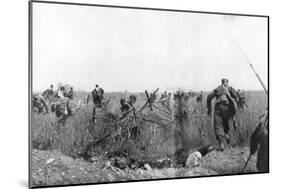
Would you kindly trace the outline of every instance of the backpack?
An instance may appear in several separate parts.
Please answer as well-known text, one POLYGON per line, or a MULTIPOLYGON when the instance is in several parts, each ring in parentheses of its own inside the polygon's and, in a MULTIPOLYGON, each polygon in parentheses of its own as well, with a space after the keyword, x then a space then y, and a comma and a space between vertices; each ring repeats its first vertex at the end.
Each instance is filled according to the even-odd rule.
POLYGON ((228 95, 227 91, 227 89, 230 94, 231 94, 231 92, 232 88, 230 87, 224 87, 220 86, 216 88, 216 90, 217 102, 215 103, 224 103, 229 105, 231 113, 230 112, 230 116, 234 116, 236 114, 237 110, 237 106, 236 102, 234 98, 228 95))

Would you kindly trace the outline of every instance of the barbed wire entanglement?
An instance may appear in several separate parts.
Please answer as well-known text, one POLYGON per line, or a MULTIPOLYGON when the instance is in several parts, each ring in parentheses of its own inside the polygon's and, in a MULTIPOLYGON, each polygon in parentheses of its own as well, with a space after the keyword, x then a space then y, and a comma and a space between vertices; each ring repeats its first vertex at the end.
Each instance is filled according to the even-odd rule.
MULTIPOLYGON (((167 97, 163 98, 157 99, 157 93, 160 89, 158 88, 149 94, 145 89, 145 101, 138 109, 133 103, 129 103, 130 108, 126 111, 121 113, 121 115, 117 116, 110 113, 104 113, 97 115, 95 105, 93 109, 93 117, 92 122, 94 127, 99 125, 97 119, 103 120, 102 123, 106 120, 107 124, 107 131, 104 135, 100 136, 96 139, 92 139, 90 145, 93 146, 101 143, 104 139, 115 138, 119 135, 126 135, 125 140, 135 136, 139 127, 145 122, 152 123, 151 126, 156 125, 164 127, 168 125, 174 125, 177 127, 181 128, 181 133, 184 129, 183 120, 190 120, 195 110, 195 107, 189 111, 185 109, 183 104, 187 102, 191 97, 195 97, 197 95, 194 93, 186 93, 182 91, 178 91, 172 95, 168 95, 167 97), (174 104, 170 104, 172 100, 173 101, 178 102, 176 108, 174 104), (149 116, 143 112, 146 110, 150 111, 150 116, 149 116), (153 117, 151 114, 153 112, 153 117)), ((201 118, 206 115, 200 116, 194 116, 195 119, 201 118)), ((88 132, 89 134, 92 132, 88 132)))

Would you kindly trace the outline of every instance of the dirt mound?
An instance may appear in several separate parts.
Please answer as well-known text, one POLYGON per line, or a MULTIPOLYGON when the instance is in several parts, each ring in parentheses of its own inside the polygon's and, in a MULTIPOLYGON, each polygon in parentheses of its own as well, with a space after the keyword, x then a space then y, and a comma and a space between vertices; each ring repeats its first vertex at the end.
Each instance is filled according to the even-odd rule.
MULTIPOLYGON (((223 152, 214 151, 206 155, 203 160, 201 166, 207 169, 213 170, 220 174, 235 174, 240 173, 249 155, 249 148, 242 148, 234 147, 236 148, 231 148, 227 149, 223 152)), ((255 166, 256 160, 256 155, 252 156, 247 167, 244 171, 245 172, 256 172, 256 164, 255 166)))
MULTIPOLYGON (((33 186, 56 185, 74 184, 83 183, 94 183, 120 181, 154 179, 164 178, 185 177, 203 176, 210 175, 239 173, 241 170, 245 162, 248 155, 248 148, 236 148, 234 149, 228 149, 224 152, 212 152, 204 157, 200 166, 193 168, 184 168, 186 167, 176 168, 171 167, 160 169, 152 168, 148 169, 144 168, 131 169, 127 168, 122 170, 118 168, 108 165, 105 156, 97 155, 92 158, 92 162, 85 161, 84 159, 80 158, 75 159, 65 155, 57 151, 48 151, 32 150, 32 182, 33 186)), ((252 158, 245 172, 255 172, 255 157, 252 158)))

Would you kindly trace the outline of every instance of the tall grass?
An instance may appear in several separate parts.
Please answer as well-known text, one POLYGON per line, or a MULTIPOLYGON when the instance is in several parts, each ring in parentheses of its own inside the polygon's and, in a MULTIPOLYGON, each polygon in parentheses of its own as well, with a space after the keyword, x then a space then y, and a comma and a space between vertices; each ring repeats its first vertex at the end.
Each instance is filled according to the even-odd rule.
MULTIPOLYGON (((204 94, 203 102, 198 104, 194 99, 189 99, 188 102, 184 102, 182 108, 186 110, 188 116, 179 123, 177 121, 169 122, 159 119, 159 115, 171 118, 170 115, 158 111, 154 109, 152 113, 148 108, 138 115, 141 117, 159 122, 159 124, 138 120, 134 129, 126 129, 134 127, 133 118, 119 125, 112 124, 110 120, 99 118, 95 124, 92 123, 92 104, 84 106, 73 116, 67 119, 65 124, 54 124, 57 118, 52 113, 46 114, 42 114, 32 113, 32 139, 33 147, 42 150, 58 150, 70 156, 76 157, 86 152, 91 154, 119 150, 126 150, 134 159, 147 159, 173 155, 177 150, 182 148, 187 150, 207 144, 216 144, 211 118, 206 116, 206 94, 204 94), (111 135, 93 146, 94 143, 109 134, 111 135)), ((267 100, 266 95, 261 92, 256 92, 250 91, 246 93, 247 102, 249 106, 244 112, 238 112, 236 117, 237 123, 237 129, 235 132, 231 126, 231 133, 232 145, 246 145, 253 129, 258 118, 267 106, 267 100)), ((116 116, 121 116, 119 105, 120 98, 126 95, 123 93, 110 93, 106 96, 111 96, 111 99, 108 110, 99 110, 98 114, 106 114, 116 116)), ((145 94, 138 94, 138 100, 136 105, 138 108, 145 103, 145 94)), ((86 93, 79 93, 74 97, 77 99, 84 97, 86 93)))

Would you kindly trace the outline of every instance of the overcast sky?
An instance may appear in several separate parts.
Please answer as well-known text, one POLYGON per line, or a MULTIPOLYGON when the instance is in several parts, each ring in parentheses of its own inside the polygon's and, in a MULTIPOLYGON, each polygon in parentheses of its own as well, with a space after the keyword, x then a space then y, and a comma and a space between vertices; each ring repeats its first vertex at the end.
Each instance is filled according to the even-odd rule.
POLYGON ((178 88, 196 90, 211 90, 220 84, 221 78, 227 77, 233 87, 248 90, 263 90, 249 66, 241 51, 234 41, 238 43, 250 60, 267 87, 267 18, 229 16, 206 14, 143 10, 81 6, 33 3, 33 91, 41 91, 48 88, 51 83, 56 86, 58 82, 71 84, 77 89, 90 91, 97 82, 107 91, 142 91, 146 89, 151 90, 157 87, 166 90, 178 88))

